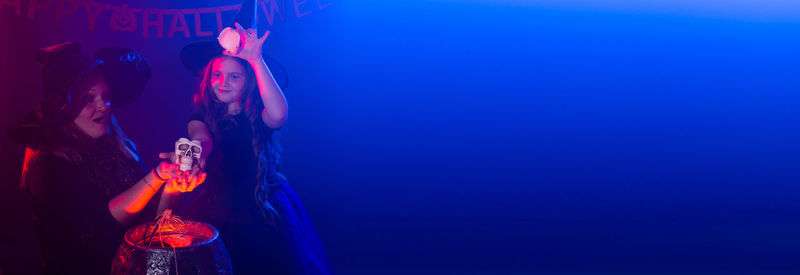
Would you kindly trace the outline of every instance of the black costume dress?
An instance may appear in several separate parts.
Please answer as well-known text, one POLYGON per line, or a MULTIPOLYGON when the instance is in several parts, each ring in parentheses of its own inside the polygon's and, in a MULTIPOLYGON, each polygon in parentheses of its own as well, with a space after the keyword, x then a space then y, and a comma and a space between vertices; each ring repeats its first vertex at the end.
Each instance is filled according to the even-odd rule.
MULTIPOLYGON (((234 274, 327 274, 331 272, 327 257, 307 214, 298 196, 287 184, 286 180, 278 171, 277 160, 265 151, 273 150, 268 143, 257 158, 253 148, 253 132, 250 121, 243 113, 223 119, 219 124, 219 135, 214 138, 213 150, 207 159, 206 170, 209 178, 193 192, 197 198, 185 214, 189 219, 202 221, 214 225, 219 229, 221 237, 231 256, 234 274)), ((201 115, 195 114, 189 119, 208 123, 201 115)), ((273 131, 262 126, 261 131, 273 131)))
MULTIPOLYGON (((24 177, 24 188, 31 200, 35 222, 41 244, 44 267, 43 274, 109 274, 113 257, 127 227, 117 222, 108 210, 109 200, 137 183, 147 172, 141 162, 126 157, 113 142, 109 136, 99 139, 79 152, 80 159, 73 162, 50 152, 40 152, 28 163, 24 177)), ((153 216, 140 215, 140 221, 144 221, 153 216)), ((149 206, 144 212, 152 212, 153 208, 149 206)))

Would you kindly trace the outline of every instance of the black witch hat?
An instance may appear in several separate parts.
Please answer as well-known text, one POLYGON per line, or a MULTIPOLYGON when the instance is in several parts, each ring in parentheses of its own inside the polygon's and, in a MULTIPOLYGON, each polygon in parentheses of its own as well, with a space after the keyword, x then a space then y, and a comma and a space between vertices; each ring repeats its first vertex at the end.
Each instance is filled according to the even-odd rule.
POLYGON ((118 47, 107 47, 95 51, 91 57, 81 54, 81 44, 75 42, 67 42, 40 49, 37 53, 36 59, 44 66, 42 75, 45 98, 36 108, 8 129, 8 134, 17 141, 29 147, 35 148, 42 144, 46 131, 75 118, 83 106, 80 100, 76 98, 79 91, 77 87, 86 81, 92 75, 98 75, 102 77, 108 86, 111 94, 111 103, 113 107, 124 105, 135 101, 141 94, 151 74, 151 70, 146 60, 135 50, 118 47))
MULTIPOLYGON (((214 40, 199 41, 188 44, 181 49, 180 54, 181 63, 192 73, 198 76, 201 76, 203 68, 215 57, 222 55, 224 49, 215 38, 214 40)), ((242 5, 238 13, 230 27, 235 28, 234 23, 237 23, 246 29, 251 28, 255 29, 258 35, 257 4, 257 0, 245 0, 242 5)), ((278 85, 284 92, 288 85, 289 79, 285 68, 274 59, 268 56, 262 52, 262 56, 273 77, 278 85)))

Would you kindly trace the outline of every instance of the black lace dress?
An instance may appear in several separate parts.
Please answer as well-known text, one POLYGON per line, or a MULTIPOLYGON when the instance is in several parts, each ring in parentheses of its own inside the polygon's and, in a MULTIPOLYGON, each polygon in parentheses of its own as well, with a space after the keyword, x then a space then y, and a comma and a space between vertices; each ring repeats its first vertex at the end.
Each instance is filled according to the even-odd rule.
MULTIPOLYGON (((287 184, 285 177, 277 171, 278 167, 274 158, 265 151, 274 150, 268 146, 256 157, 252 143, 253 130, 247 117, 241 113, 219 122, 220 135, 214 140, 214 148, 208 157, 205 171, 209 174, 207 180, 193 192, 197 198, 186 213, 189 219, 202 221, 213 225, 220 230, 220 235, 231 256, 234 274, 329 274, 331 270, 325 253, 307 214, 298 196, 287 184)), ((202 116, 195 114, 190 119, 207 123, 202 116)), ((262 126, 261 131, 273 131, 262 126)))
MULTIPOLYGON (((117 222, 111 215, 108 209, 109 200, 133 185, 147 173, 141 162, 126 157, 114 144, 110 138, 100 138, 80 152, 78 160, 70 161, 64 157, 48 152, 37 152, 26 166, 23 181, 24 190, 29 194, 42 250, 44 274, 109 274, 113 257, 127 227, 117 222)), ((143 222, 154 215, 154 208, 149 206, 137 222, 143 222)))

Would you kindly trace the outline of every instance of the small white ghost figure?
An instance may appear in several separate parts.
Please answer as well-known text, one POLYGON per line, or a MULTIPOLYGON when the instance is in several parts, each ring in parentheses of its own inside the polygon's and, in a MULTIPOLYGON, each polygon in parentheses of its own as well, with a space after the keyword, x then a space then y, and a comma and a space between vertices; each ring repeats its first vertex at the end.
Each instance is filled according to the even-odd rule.
POLYGON ((190 141, 185 138, 180 138, 175 144, 175 159, 173 159, 173 163, 180 164, 180 169, 183 171, 187 171, 191 170, 194 162, 195 161, 199 160, 202 151, 202 147, 199 141, 195 140, 190 141))

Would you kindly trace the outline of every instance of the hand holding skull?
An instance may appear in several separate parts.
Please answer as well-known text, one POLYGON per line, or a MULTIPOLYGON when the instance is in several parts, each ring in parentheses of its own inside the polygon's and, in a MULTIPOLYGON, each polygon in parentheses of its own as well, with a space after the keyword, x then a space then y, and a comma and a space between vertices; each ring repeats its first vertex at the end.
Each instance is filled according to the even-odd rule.
MULTIPOLYGON (((207 174, 201 171, 201 165, 203 162, 200 157, 202 150, 199 142, 193 140, 191 141, 185 138, 180 138, 175 144, 175 152, 170 152, 160 153, 159 157, 173 163, 167 163, 172 167, 177 167, 176 176, 169 179, 164 192, 173 193, 179 193, 190 192, 205 181, 207 174)), ((163 161, 162 165, 168 162, 163 161)))

